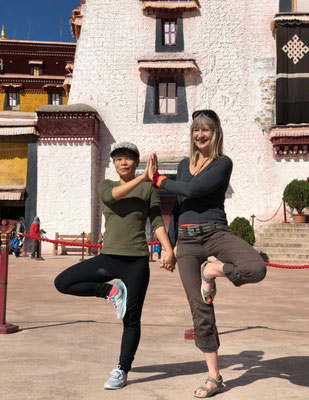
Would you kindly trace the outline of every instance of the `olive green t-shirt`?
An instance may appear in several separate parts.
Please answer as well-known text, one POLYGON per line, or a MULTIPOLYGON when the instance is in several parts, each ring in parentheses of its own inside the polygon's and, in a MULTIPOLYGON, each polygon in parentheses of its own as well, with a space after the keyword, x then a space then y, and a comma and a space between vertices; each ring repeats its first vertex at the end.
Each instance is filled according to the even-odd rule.
POLYGON ((145 228, 147 217, 149 217, 153 231, 162 226, 164 226, 161 214, 160 200, 158 191, 152 186, 151 182, 144 182, 139 185, 121 200, 114 200, 112 196, 112 189, 120 185, 120 181, 105 180, 101 181, 99 188, 100 197, 103 203, 103 214, 105 218, 105 230, 103 244, 101 251, 102 254, 107 254, 133 256, 142 256, 149 255, 145 232, 145 228))

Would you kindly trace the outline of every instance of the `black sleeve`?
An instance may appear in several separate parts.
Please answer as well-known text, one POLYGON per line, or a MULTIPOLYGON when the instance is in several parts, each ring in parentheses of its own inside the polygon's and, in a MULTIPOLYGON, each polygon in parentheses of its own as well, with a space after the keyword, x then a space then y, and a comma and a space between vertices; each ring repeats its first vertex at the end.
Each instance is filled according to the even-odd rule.
POLYGON ((177 195, 184 196, 188 198, 195 198, 206 195, 213 192, 225 182, 229 180, 232 170, 232 163, 231 159, 225 156, 216 160, 215 159, 213 166, 207 170, 202 172, 195 176, 188 182, 184 182, 179 180, 175 181, 167 178, 163 180, 161 184, 161 188, 177 195))
POLYGON ((177 198, 175 198, 175 201, 172 210, 169 223, 168 232, 168 236, 172 246, 173 247, 175 246, 178 238, 178 227, 179 211, 180 207, 179 202, 177 198))

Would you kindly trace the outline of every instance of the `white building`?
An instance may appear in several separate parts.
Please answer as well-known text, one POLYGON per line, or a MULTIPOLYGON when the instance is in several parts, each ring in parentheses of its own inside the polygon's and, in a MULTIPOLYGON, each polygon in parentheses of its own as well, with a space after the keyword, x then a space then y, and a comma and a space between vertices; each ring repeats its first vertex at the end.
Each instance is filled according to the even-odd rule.
POLYGON ((54 171, 61 186, 44 184, 44 191, 38 198, 38 213, 50 238, 57 231, 99 230, 101 225, 100 208, 96 190, 90 190, 90 181, 97 182, 103 177, 115 178, 114 170, 109 158, 111 143, 126 140, 134 142, 139 148, 144 162, 150 152, 157 151, 161 172, 175 173, 177 162, 189 154, 189 132, 192 112, 197 109, 213 109, 219 114, 223 125, 225 153, 233 159, 234 167, 226 207, 229 223, 237 216, 250 217, 253 213, 260 218, 270 217, 279 206, 285 185, 293 179, 304 179, 309 176, 307 149, 309 142, 309 0, 258 1, 242 0, 139 1, 119 2, 112 0, 87 0, 84 9, 83 25, 77 47, 69 104, 83 103, 94 108, 101 119, 98 144, 81 145, 76 149, 57 144, 47 150, 43 144, 39 144, 38 153, 39 191, 44 178, 54 171), (94 156, 87 146, 97 146, 94 156), (80 204, 74 213, 71 205, 76 203, 80 204), (53 199, 46 209, 46 199, 53 199), (61 192, 65 180, 65 195, 61 192), (90 168, 91 162, 97 167, 90 168))

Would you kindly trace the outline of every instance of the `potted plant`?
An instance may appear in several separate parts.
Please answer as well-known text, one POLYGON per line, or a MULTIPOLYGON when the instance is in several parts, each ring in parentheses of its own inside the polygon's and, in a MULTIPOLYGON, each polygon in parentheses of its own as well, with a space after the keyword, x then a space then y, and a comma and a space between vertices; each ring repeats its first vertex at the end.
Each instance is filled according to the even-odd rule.
POLYGON ((296 210, 298 214, 293 214, 293 222, 306 222, 306 216, 303 212, 304 209, 309 206, 309 184, 304 180, 299 180, 295 179, 289 183, 286 187, 283 194, 283 198, 286 203, 292 208, 296 210))
POLYGON ((253 227, 252 227, 247 219, 242 217, 236 217, 232 222, 230 225, 230 230, 231 228, 232 233, 249 243, 249 244, 253 246, 255 241, 255 236, 253 227))

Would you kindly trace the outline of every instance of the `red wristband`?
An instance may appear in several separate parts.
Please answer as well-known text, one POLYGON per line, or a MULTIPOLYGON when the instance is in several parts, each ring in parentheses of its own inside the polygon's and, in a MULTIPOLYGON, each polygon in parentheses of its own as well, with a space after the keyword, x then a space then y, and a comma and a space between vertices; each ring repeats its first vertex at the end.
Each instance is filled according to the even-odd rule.
POLYGON ((160 176, 160 175, 157 170, 153 175, 152 184, 154 187, 158 188, 157 183, 160 176))

